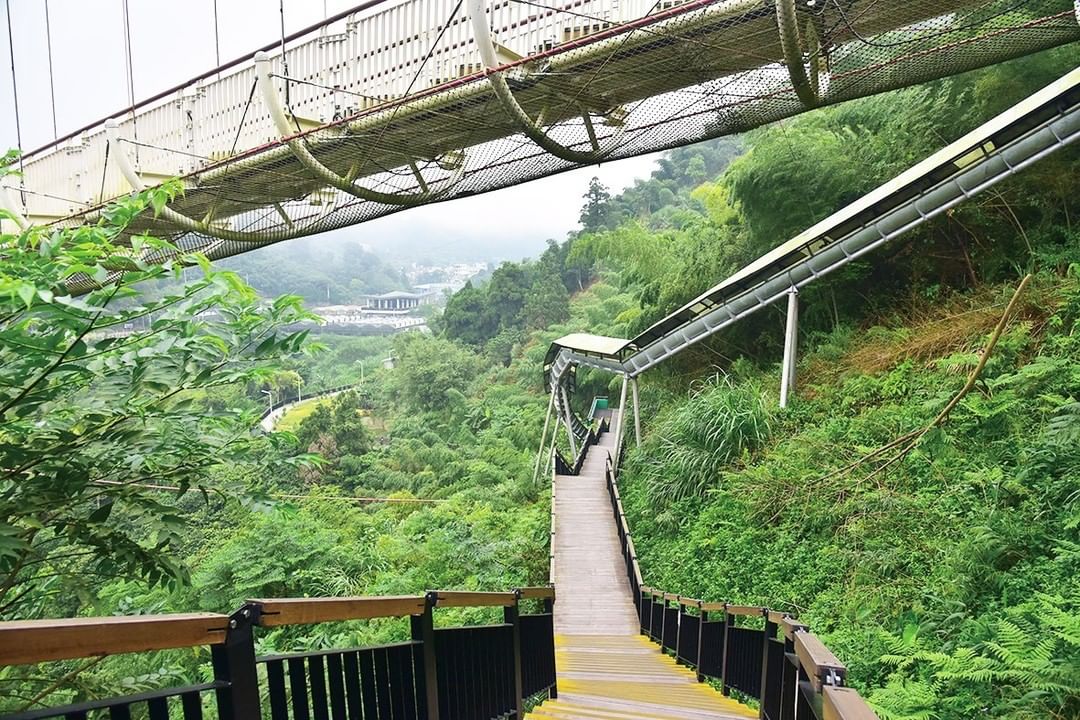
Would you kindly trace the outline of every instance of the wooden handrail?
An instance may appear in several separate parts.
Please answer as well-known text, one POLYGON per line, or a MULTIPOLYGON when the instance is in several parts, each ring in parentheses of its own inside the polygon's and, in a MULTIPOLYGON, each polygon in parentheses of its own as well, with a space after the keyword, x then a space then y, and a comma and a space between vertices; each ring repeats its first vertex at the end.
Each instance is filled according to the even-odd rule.
POLYGON ((763 617, 767 611, 764 607, 758 606, 738 605, 728 604, 726 608, 726 612, 731 615, 739 616, 758 617, 763 617))
POLYGON ((857 691, 851 688, 843 687, 825 686, 823 690, 822 707, 823 720, 878 720, 877 716, 857 691))
POLYGON ((517 601, 517 595, 513 592, 482 592, 460 591, 439 591, 435 594, 435 607, 505 607, 514 605, 517 601))
MULTIPOLYGON (((223 644, 230 624, 230 616, 214 613, 174 614, 31 620, 0 622, 0 667, 60 660, 223 644)), ((241 611, 259 626, 270 627, 380 618, 418 616, 425 612, 427 596, 373 596, 318 598, 279 598, 251 599, 241 611)), ((555 600, 555 588, 548 586, 525 587, 513 592, 438 591, 430 594, 435 607, 506 607, 515 605, 519 600, 555 600)))
POLYGON ((224 642, 229 620, 228 616, 211 613, 71 618, 0 622, 0 666, 27 664, 68 659, 220 644, 224 642))
POLYGON ((816 635, 807 631, 799 631, 794 634, 795 653, 801 665, 813 684, 816 691, 820 692, 824 679, 833 674, 838 680, 842 680, 846 675, 846 667, 821 641, 816 635))
POLYGON ((794 640, 795 634, 801 631, 808 631, 809 627, 795 619, 790 617, 785 617, 780 621, 780 626, 787 640, 794 640))
POLYGON ((554 587, 550 586, 539 586, 535 587, 529 587, 519 588, 518 593, 521 600, 555 600, 556 596, 554 587))
POLYGON ((389 596, 383 597, 302 598, 256 599, 248 601, 260 610, 259 624, 266 627, 388 617, 399 617, 423 614, 426 599, 422 596, 389 596))

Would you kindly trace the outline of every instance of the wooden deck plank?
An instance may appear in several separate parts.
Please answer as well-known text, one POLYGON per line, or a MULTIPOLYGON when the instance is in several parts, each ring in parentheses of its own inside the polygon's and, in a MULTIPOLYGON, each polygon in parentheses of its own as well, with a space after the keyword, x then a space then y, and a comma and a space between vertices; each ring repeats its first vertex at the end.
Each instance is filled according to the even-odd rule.
MULTIPOLYGON (((757 713, 698 682, 695 674, 672 659, 639 634, 639 622, 630 592, 604 475, 607 454, 614 451, 614 432, 607 432, 589 452, 579 476, 555 476, 554 486, 552 550, 555 562, 555 582, 558 599, 555 607, 556 657, 559 699, 546 701, 525 716, 534 720, 737 720, 757 717, 757 713)), ((615 408, 610 422, 614 429, 619 411, 615 408)))

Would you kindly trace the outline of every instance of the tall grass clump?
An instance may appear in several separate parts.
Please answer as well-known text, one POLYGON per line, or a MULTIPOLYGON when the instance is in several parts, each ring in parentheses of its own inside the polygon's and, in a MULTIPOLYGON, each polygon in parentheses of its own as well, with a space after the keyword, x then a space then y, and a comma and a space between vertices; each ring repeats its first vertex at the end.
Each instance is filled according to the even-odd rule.
POLYGON ((771 417, 762 392, 752 383, 735 383, 726 375, 716 375, 694 390, 688 402, 680 404, 661 420, 637 456, 643 464, 638 468, 646 484, 650 501, 655 511, 662 511, 672 503, 687 497, 700 497, 716 486, 724 470, 730 470, 732 464, 743 460, 767 441, 771 433, 771 417))

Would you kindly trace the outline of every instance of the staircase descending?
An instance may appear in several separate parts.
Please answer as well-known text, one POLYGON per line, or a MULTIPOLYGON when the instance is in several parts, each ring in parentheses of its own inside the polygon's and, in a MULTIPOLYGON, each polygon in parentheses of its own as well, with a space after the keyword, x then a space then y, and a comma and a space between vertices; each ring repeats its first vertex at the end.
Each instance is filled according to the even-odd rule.
MULTIPOLYGON (((589 450, 579 475, 555 475, 553 489, 554 535, 553 540, 554 576, 559 598, 555 608, 556 656, 558 697, 546 701, 525 716, 534 720, 565 720, 573 717, 585 720, 714 719, 756 718, 758 713, 726 697, 705 684, 698 683, 695 673, 659 650, 658 646, 639 635, 639 620, 625 575, 625 567, 605 480, 605 461, 615 447, 615 432, 605 432, 589 450)), ((611 424, 615 427, 619 410, 611 410, 611 424)))

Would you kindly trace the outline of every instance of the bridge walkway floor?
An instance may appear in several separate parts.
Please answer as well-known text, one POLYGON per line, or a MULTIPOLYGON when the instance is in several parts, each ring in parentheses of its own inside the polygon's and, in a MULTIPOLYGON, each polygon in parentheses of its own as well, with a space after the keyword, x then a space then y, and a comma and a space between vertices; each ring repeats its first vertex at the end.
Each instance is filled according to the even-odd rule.
MULTIPOLYGON (((555 609, 556 655, 558 698, 545 701, 526 715, 527 720, 732 720, 758 717, 757 712, 696 681, 695 672, 681 665, 639 634, 639 622, 630 593, 604 475, 606 456, 614 452, 615 432, 606 432, 589 451, 579 476, 555 476, 553 489, 555 582, 557 597, 555 609)), ((612 429, 616 425, 618 410, 612 411, 612 429)))

